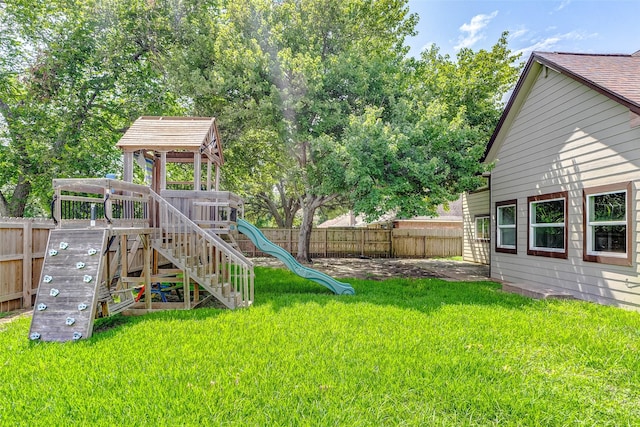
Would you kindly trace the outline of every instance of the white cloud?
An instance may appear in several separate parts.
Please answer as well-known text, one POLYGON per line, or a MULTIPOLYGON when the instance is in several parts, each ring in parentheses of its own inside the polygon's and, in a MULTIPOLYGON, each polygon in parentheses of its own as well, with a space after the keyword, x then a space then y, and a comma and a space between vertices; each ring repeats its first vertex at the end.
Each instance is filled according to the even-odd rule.
POLYGON ((577 31, 573 31, 567 33, 550 36, 538 41, 532 40, 533 44, 532 44, 513 53, 521 53, 524 58, 528 57, 532 51, 552 51, 563 42, 568 41, 580 41, 599 36, 597 33, 592 33, 588 34, 577 31))
POLYGON ((529 33, 529 30, 525 28, 520 28, 522 29, 512 30, 509 33, 509 40, 512 40, 517 39, 522 37, 526 34, 529 33))
POLYGON ((563 9, 569 5, 572 1, 573 0, 562 0, 558 6, 553 10, 555 11, 559 11, 563 9))
POLYGON ((497 16, 498 12, 497 10, 488 15, 482 14, 474 16, 469 23, 465 23, 458 29, 466 35, 460 36, 458 37, 458 44, 453 48, 457 50, 470 47, 480 40, 484 39, 484 35, 482 31, 491 21, 491 20, 497 16))

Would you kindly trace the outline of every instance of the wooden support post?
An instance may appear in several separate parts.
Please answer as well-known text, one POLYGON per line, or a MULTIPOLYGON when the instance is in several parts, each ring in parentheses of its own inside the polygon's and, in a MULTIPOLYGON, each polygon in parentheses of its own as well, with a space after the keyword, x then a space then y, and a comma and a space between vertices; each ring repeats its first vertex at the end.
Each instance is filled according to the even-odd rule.
POLYGON ((166 181, 167 167, 166 169, 167 163, 167 152, 165 151, 161 151, 160 154, 160 164, 159 168, 160 180, 160 190, 166 190, 166 181))
POLYGON ((127 245, 128 237, 126 234, 120 235, 120 260, 121 270, 120 274, 121 280, 124 284, 123 278, 124 279, 128 276, 128 243, 127 245))
POLYGON ((61 227, 62 219, 62 209, 61 204, 62 206, 61 194, 62 192, 60 187, 57 187, 55 190, 54 216, 54 219, 58 221, 57 226, 59 228, 61 227))
POLYGON ((194 161, 193 165, 194 169, 194 190, 196 191, 200 191, 201 189, 201 155, 199 151, 194 152, 194 161))
POLYGON ((22 263, 23 277, 23 295, 22 308, 31 308, 32 304, 31 289, 32 291, 32 266, 33 262, 32 255, 32 235, 33 230, 31 221, 23 224, 23 259, 22 263))
POLYGON ((152 250, 148 233, 140 236, 142 241, 143 247, 143 256, 144 260, 143 265, 143 271, 145 291, 145 308, 149 311, 152 307, 151 278, 151 252, 152 250))
POLYGON ((190 277, 187 269, 185 269, 183 275, 183 283, 184 297, 185 309, 190 309, 191 307, 191 302, 190 281, 190 277))
POLYGON ((131 151, 125 151, 124 156, 124 163, 123 180, 127 182, 133 182, 133 152, 131 151))

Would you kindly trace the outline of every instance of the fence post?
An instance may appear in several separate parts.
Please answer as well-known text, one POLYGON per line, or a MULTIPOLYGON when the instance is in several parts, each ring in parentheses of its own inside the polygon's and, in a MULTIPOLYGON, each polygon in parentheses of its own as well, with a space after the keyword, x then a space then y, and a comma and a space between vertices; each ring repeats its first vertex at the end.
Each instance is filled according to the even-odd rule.
POLYGON ((32 281, 33 248, 32 245, 32 222, 27 222, 22 224, 23 228, 23 250, 22 267, 23 273, 22 288, 23 295, 22 308, 31 308, 32 302, 31 291, 33 286, 32 281))
POLYGON ((288 231, 288 241, 289 251, 287 251, 291 254, 293 253, 293 249, 292 234, 293 229, 290 228, 288 231))
POLYGON ((427 250, 427 237, 425 234, 423 237, 423 251, 422 258, 426 258, 427 250))

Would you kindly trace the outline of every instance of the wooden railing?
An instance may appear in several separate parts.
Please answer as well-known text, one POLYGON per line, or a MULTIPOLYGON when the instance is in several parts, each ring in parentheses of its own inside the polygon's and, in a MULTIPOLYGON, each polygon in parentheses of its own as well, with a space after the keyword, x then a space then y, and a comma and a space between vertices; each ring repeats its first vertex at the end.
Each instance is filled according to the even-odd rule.
POLYGON ((136 227, 152 226, 153 218, 149 209, 149 187, 106 178, 98 178, 94 179, 53 179, 54 197, 52 205, 52 217, 58 227, 74 227, 80 225, 101 226, 136 227))
POLYGON ((154 248, 160 252, 172 262, 185 270, 195 282, 201 285, 218 299, 230 308, 250 306, 254 297, 254 280, 253 263, 241 253, 219 237, 205 232, 178 209, 151 190, 153 208, 159 215, 159 223, 154 232, 153 239, 154 248))
MULTIPOLYGON (((81 226, 112 227, 135 227, 150 235, 153 247, 187 274, 194 281, 203 287, 228 307, 250 306, 254 296, 254 279, 253 264, 240 252, 217 235, 204 231, 177 207, 153 191, 149 187, 106 178, 91 179, 57 179, 53 181, 55 193, 52 209, 52 215, 57 227, 68 228, 81 226)), ((192 214, 193 200, 206 200, 206 193, 198 191, 190 199, 185 192, 181 192, 182 198, 189 201, 185 205, 192 214)), ((231 201, 238 197, 227 192, 207 192, 212 201, 226 198, 231 201)))

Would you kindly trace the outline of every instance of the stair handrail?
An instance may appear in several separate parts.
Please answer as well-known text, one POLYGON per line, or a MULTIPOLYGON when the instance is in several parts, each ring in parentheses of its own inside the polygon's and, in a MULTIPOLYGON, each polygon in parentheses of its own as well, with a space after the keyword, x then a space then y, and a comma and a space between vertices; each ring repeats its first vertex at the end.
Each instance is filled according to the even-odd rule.
POLYGON ((252 304, 254 296, 254 278, 253 263, 237 250, 219 237, 208 233, 191 220, 182 212, 157 193, 150 191, 151 205, 155 215, 150 219, 160 223, 151 225, 155 231, 154 241, 160 242, 162 235, 173 236, 171 243, 172 247, 170 253, 164 253, 178 266, 189 272, 191 278, 208 290, 230 309, 240 306, 248 307, 252 304), (229 286, 231 294, 225 294, 225 286, 229 286), (215 277, 215 282, 210 281, 215 277))
MULTIPOLYGON (((172 214, 177 216, 183 223, 189 227, 191 232, 197 233, 214 245, 215 247, 236 258, 245 266, 249 267, 253 267, 253 262, 232 246, 217 235, 205 232, 205 231, 178 209, 167 201, 161 196, 152 190, 150 190, 150 195, 155 203, 171 212, 172 214)), ((156 224, 156 229, 161 229, 164 224, 156 224)))

